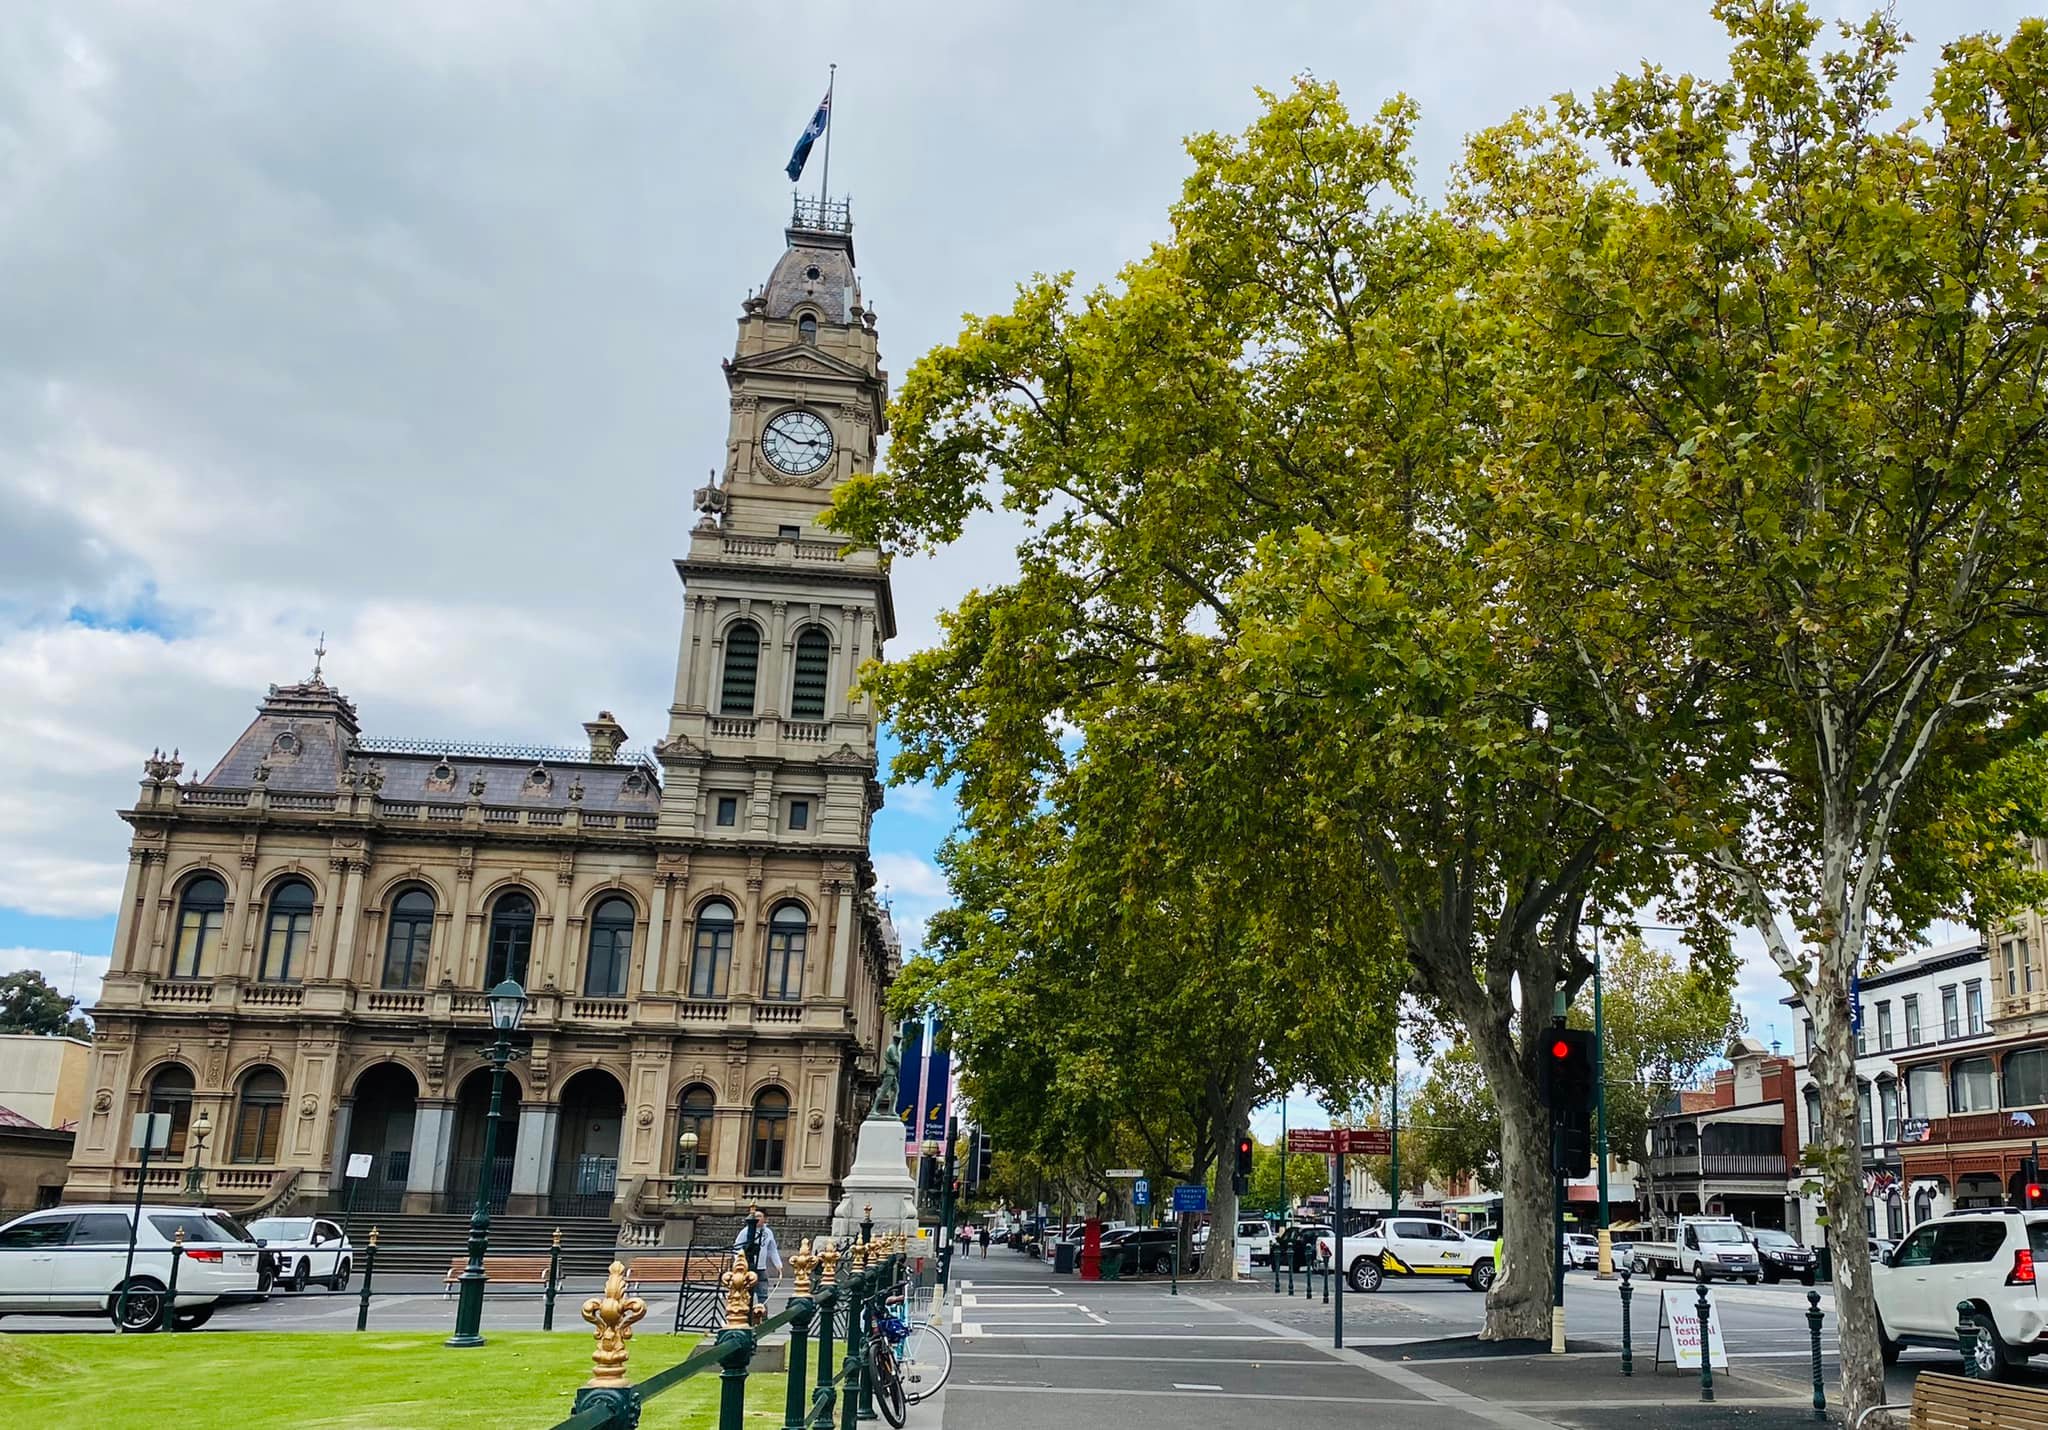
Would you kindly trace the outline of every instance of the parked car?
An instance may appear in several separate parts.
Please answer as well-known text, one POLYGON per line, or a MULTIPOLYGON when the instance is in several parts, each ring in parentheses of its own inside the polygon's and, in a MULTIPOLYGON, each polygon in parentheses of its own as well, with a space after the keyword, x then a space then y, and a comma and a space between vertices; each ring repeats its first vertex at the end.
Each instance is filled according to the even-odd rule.
POLYGON ((1578 1233, 1568 1233, 1565 1238, 1566 1267, 1596 1269, 1598 1265, 1598 1242, 1596 1237, 1578 1233))
POLYGON ((1756 1250, 1747 1237, 1748 1228, 1727 1216, 1679 1216, 1673 1241, 1638 1239, 1632 1251, 1631 1264, 1635 1274, 1650 1273, 1660 1282, 1673 1274, 1688 1280, 1696 1277, 1740 1279, 1753 1284, 1760 1279, 1761 1272, 1756 1250))
POLYGON ((250 1223, 248 1229, 260 1242, 275 1266, 275 1279, 294 1292, 302 1290, 315 1279, 332 1291, 345 1290, 351 1278, 354 1248, 339 1224, 325 1218, 262 1218, 250 1223))
POLYGON ((215 1209, 144 1204, 138 1226, 133 1205, 83 1204, 29 1213, 0 1227, 0 1314, 118 1317, 119 1325, 136 1332, 157 1329, 169 1283, 173 1240, 183 1232, 174 1313, 178 1329, 194 1329, 206 1322, 220 1304, 259 1299, 259 1245, 230 1214, 215 1209), (127 1269, 131 1228, 136 1242, 132 1270, 127 1269))
MULTIPOLYGON (((1493 1285, 1495 1242, 1472 1238, 1443 1220, 1403 1216, 1388 1219, 1358 1239, 1346 1238, 1341 1251, 1344 1272, 1352 1289, 1363 1294, 1377 1291, 1387 1275, 1431 1279, 1463 1279, 1472 1289, 1484 1292, 1493 1285)), ((1317 1261, 1332 1260, 1339 1252, 1327 1231, 1317 1238, 1317 1261)))
POLYGON ((1785 1277, 1794 1277, 1809 1287, 1815 1283, 1817 1270, 1816 1254, 1784 1231, 1760 1228, 1749 1230, 1750 1239, 1757 1250, 1763 1282, 1774 1284, 1785 1277))
POLYGON ((1983 1378, 2004 1377, 2033 1355, 2048 1352, 2048 1304, 2037 1285, 2037 1263, 2048 1256, 2048 1213, 2012 1208, 1944 1218, 1922 1224, 1901 1241, 1887 1262, 1872 1268, 1882 1353, 1886 1364, 1895 1363, 1905 1344, 1955 1347, 1959 1303, 1973 1305, 1976 1334, 1971 1371, 1983 1378))
POLYGON ((1286 1226, 1274 1237, 1269 1251, 1268 1264, 1275 1262, 1283 1269, 1301 1270, 1309 1268, 1315 1262, 1317 1237, 1329 1235, 1330 1227, 1315 1222, 1286 1226))
POLYGON ((1888 1239, 1875 1237, 1869 1237, 1868 1242, 1869 1258, 1874 1263, 1885 1263, 1893 1254, 1898 1244, 1888 1239))

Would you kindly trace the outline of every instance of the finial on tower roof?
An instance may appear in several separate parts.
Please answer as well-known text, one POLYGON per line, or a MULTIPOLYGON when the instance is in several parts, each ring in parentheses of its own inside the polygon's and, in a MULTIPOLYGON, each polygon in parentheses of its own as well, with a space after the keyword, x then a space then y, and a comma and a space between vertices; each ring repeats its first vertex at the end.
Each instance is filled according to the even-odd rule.
POLYGON ((315 649, 316 661, 311 678, 312 683, 319 684, 322 680, 322 663, 327 652, 324 642, 324 628, 320 633, 315 649))

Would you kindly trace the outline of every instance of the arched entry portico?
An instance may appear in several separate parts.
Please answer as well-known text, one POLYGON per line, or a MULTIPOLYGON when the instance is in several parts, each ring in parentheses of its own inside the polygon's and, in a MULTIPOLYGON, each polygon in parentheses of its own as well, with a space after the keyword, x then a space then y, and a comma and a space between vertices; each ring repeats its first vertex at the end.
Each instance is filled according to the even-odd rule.
POLYGON ((346 1174, 350 1160, 366 1155, 370 1159, 367 1177, 347 1178, 337 1193, 344 1206, 362 1212, 395 1212, 401 1209, 409 1179, 419 1086, 411 1071, 397 1062, 382 1062, 366 1070, 356 1081, 351 1099, 347 1146, 342 1171, 346 1174))
POLYGON ((610 1072, 590 1067, 568 1079, 561 1091, 557 1149, 551 1182, 550 1213, 562 1216, 607 1216, 615 1194, 625 1106, 624 1088, 610 1072))
MULTIPOLYGON (((480 1067, 465 1078, 458 1090, 448 1178, 444 1190, 444 1210, 463 1214, 473 1209, 484 1165, 483 1146, 492 1092, 493 1070, 480 1067)), ((513 1173, 519 1149, 521 1088, 516 1077, 508 1072, 505 1076, 500 1120, 490 1171, 490 1206, 493 1213, 503 1212, 513 1188, 513 1173)))

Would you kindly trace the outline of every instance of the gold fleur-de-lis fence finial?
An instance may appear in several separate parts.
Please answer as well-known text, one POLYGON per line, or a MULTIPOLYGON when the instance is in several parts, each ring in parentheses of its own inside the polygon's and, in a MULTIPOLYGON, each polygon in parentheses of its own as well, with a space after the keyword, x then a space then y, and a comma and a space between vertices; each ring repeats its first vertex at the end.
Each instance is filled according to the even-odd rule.
POLYGON ((725 1296, 725 1330, 747 1330, 753 1325, 753 1289, 759 1278, 747 1265, 744 1252, 736 1252, 732 1267, 720 1277, 725 1296))
POLYGON ((811 1239, 807 1237, 802 1242, 799 1249, 788 1258, 793 1279, 793 1294, 802 1297, 815 1297, 819 1288, 814 1276, 818 1259, 813 1255, 811 1239))
POLYGON ((629 1355, 628 1343, 632 1335, 632 1326, 646 1315, 648 1309, 645 1300, 626 1295, 626 1269, 623 1263, 614 1260, 610 1266, 603 1294, 585 1301, 581 1309, 582 1317, 595 1327, 596 1348, 593 1353, 593 1374, 586 1386, 596 1388, 619 1388, 628 1385, 625 1370, 629 1355))
POLYGON ((824 1285, 837 1285, 841 1254, 836 1242, 828 1238, 818 1256, 818 1269, 821 1273, 824 1285))

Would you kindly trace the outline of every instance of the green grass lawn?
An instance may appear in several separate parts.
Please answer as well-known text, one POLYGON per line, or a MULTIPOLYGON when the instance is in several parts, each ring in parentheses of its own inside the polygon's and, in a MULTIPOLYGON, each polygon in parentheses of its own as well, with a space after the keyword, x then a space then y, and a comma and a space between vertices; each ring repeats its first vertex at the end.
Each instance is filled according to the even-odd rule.
MULTIPOLYGON (((590 1375, 591 1336, 532 1332, 491 1333, 484 1348, 452 1351, 442 1345, 445 1335, 425 1333, 234 1333, 130 1336, 100 1334, 0 1335, 0 1401, 15 1424, 77 1425, 112 1430, 209 1430, 213 1427, 330 1427, 347 1430, 542 1430, 569 1416, 576 1389, 590 1375)), ((651 1430, 712 1430, 716 1423, 718 1376, 710 1371, 647 1401, 641 1424, 651 1430)), ((645 1335, 634 1338, 629 1373, 636 1382, 684 1359, 697 1343, 691 1336, 645 1335)), ((782 1375, 751 1375, 746 1407, 750 1426, 780 1425, 785 1387, 782 1375)))

